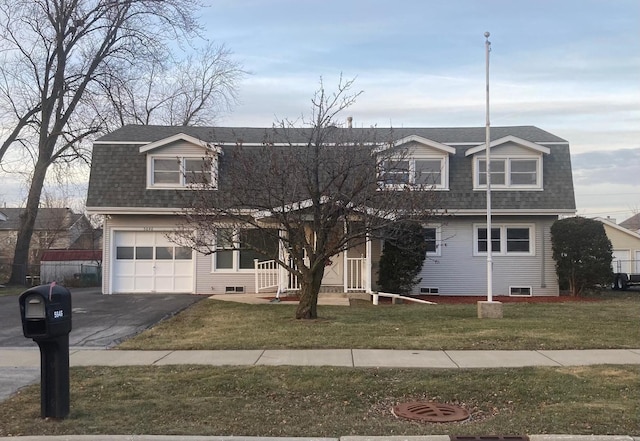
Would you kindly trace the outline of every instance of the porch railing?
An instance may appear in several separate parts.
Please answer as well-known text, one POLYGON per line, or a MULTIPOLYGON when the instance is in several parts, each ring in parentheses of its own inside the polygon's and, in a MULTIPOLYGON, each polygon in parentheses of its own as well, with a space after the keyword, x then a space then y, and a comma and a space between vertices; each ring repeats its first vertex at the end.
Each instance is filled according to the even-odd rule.
POLYGON ((276 289, 292 291, 299 290, 300 288, 300 284, 297 276, 288 272, 285 268, 277 264, 275 260, 261 261, 254 260, 255 270, 255 282, 256 292, 268 289, 276 289))
POLYGON ((366 289, 365 284, 365 258, 361 257, 357 258, 347 258, 347 263, 346 267, 347 273, 345 281, 345 287, 347 291, 362 291, 366 289))
MULTIPOLYGON (((300 284, 297 276, 288 272, 274 260, 262 261, 255 260, 255 281, 256 293, 268 289, 279 289, 293 291, 300 289, 300 284)), ((365 291, 367 288, 365 284, 365 268, 366 260, 363 256, 358 258, 347 258, 345 285, 345 291, 365 291)))
POLYGON ((278 288, 279 284, 279 271, 280 267, 275 260, 270 260, 261 262, 256 259, 254 260, 255 272, 255 280, 256 292, 266 289, 274 288, 278 288))

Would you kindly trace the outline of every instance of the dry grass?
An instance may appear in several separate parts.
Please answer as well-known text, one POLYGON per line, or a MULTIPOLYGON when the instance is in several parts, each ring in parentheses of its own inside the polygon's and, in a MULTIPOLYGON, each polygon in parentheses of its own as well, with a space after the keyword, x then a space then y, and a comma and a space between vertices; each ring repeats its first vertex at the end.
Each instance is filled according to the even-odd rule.
POLYGON ((0 436, 95 434, 133 434, 339 437, 347 435, 512 434, 556 433, 587 434, 637 434, 640 427, 640 366, 598 366, 571 368, 540 368, 469 370, 372 369, 293 367, 226 367, 164 366, 166 367, 74 368, 71 373, 71 415, 64 421, 41 420, 38 386, 29 387, 0 405, 0 436), (397 419, 390 411, 395 404, 414 400, 430 400, 463 406, 473 414, 471 420, 463 423, 431 424, 397 419))
POLYGON ((293 319, 295 305, 280 304, 252 305, 212 300, 201 301, 169 320, 122 344, 122 349, 163 349, 186 350, 192 349, 369 348, 437 350, 478 349, 535 350, 539 349, 636 348, 640 339, 638 320, 640 316, 640 293, 625 294, 621 293, 611 298, 604 298, 600 301, 557 303, 508 303, 503 305, 504 318, 499 320, 478 320, 476 305, 382 305, 375 307, 366 301, 350 307, 332 306, 319 306, 319 320, 303 321, 293 319))

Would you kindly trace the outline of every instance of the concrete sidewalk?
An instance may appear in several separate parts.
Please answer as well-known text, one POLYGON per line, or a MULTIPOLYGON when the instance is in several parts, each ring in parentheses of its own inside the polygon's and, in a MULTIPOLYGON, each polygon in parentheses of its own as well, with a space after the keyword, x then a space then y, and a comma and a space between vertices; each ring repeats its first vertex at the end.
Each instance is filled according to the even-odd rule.
MULTIPOLYGON (((618 350, 550 350, 528 351, 441 351, 353 349, 313 350, 204 350, 182 351, 134 351, 70 348, 70 366, 83 366, 98 365, 107 366, 192 364, 218 366, 232 365, 237 366, 278 366, 285 365, 350 367, 355 368, 434 368, 451 369, 521 367, 528 366, 569 366, 603 364, 640 364, 640 349, 618 350)), ((451 441, 448 435, 398 437, 390 436, 371 437, 349 436, 337 438, 296 438, 200 436, 102 435, 92 436, 86 435, 66 436, 45 437, 33 436, 4 438, 0 436, 0 441, 9 440, 34 441, 278 441, 451 441)), ((0 400, 5 399, 22 386, 39 380, 40 353, 37 347, 29 348, 0 348, 0 400)), ((570 435, 529 435, 529 441, 640 441, 640 437, 621 435, 600 436, 570 435)), ((469 438, 488 440, 501 438, 469 438)))
MULTIPOLYGON (((507 368, 531 366, 571 366, 605 364, 640 364, 640 349, 622 349, 503 351, 480 350, 462 351, 455 350, 441 351, 414 350, 356 349, 261 350, 177 350, 141 351, 88 349, 80 347, 70 349, 70 366, 101 365, 106 366, 190 364, 222 366, 228 365, 241 366, 263 365, 270 366, 290 365, 305 366, 328 366, 362 368, 372 367, 387 368, 434 368, 453 369, 476 368, 507 368)), ((0 368, 34 368, 40 366, 40 357, 38 347, 31 348, 0 348, 0 368)))

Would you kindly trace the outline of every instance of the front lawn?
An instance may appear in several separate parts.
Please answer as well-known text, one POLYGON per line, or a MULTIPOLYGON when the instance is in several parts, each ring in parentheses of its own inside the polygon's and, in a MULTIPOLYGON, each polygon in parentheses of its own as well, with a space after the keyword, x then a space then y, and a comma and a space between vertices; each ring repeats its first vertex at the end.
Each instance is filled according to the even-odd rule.
POLYGON ((558 349, 638 348, 640 340, 640 295, 635 292, 604 296, 599 301, 554 303, 504 303, 504 319, 477 319, 476 304, 450 305, 446 304, 430 305, 407 304, 374 306, 364 300, 351 306, 319 306, 319 320, 306 321, 294 319, 295 304, 274 304, 252 305, 208 299, 197 303, 176 316, 121 344, 120 349, 168 350, 213 349, 269 349, 340 348, 421 349, 425 350, 486 349, 521 350, 558 349))
POLYGON ((314 437, 451 434, 458 435, 519 434, 608 434, 637 435, 640 425, 640 366, 617 366, 460 370, 322 368, 318 367, 264 367, 157 366, 153 367, 101 367, 73 368, 71 372, 71 413, 68 419, 60 421, 40 420, 39 386, 30 386, 0 405, 0 435, 140 434, 242 436, 314 437), (470 421, 455 423, 420 423, 396 418, 390 410, 394 405, 415 400, 430 400, 463 407, 471 413, 470 421))

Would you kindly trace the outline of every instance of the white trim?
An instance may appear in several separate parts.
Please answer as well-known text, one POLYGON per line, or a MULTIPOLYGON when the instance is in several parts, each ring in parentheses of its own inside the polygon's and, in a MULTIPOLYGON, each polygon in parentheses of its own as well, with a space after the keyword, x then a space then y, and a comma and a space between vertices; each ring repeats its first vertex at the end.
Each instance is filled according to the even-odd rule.
POLYGON ((526 286, 510 285, 509 288, 509 297, 532 297, 533 295, 533 290, 531 286, 526 286), (520 289, 524 288, 529 290, 529 294, 512 294, 512 289, 515 289, 513 288, 520 289))
POLYGON ((456 154, 456 149, 445 144, 434 141, 415 134, 414 135, 410 135, 395 141, 393 141, 393 146, 395 147, 406 144, 411 142, 415 142, 450 154, 456 154))
MULTIPOLYGON (((543 174, 543 157, 539 155, 534 156, 504 155, 493 155, 490 162, 504 161, 504 174, 505 184, 496 184, 492 178, 491 183, 492 189, 511 191, 544 191, 543 174), (527 160, 536 162, 536 171, 537 185, 511 184, 511 175, 512 161, 527 160)), ((479 165, 479 161, 486 161, 486 156, 480 155, 473 158, 472 168, 473 178, 473 190, 486 190, 486 184, 480 184, 479 180, 480 172, 484 172, 486 168, 479 165)))
MULTIPOLYGON (((536 256, 536 249, 535 245, 536 241, 536 231, 535 224, 529 223, 496 223, 492 224, 492 229, 500 229, 500 251, 492 251, 492 255, 497 256, 507 256, 511 257, 530 256, 536 256), (507 252, 507 229, 524 228, 529 229, 529 252, 507 252)), ((488 252, 482 252, 478 250, 478 230, 487 228, 487 223, 473 223, 472 227, 473 229, 473 251, 472 255, 475 257, 482 256, 486 256, 488 252)), ((491 237, 490 232, 487 232, 487 247, 491 246, 491 237)))
POLYGON ((436 233, 435 237, 436 251, 432 252, 427 251, 426 254, 427 257, 440 257, 442 254, 442 224, 428 224, 423 226, 424 229, 435 229, 435 233, 436 233))
POLYGON ((192 184, 187 183, 185 177, 186 173, 185 168, 185 164, 186 160, 201 160, 206 163, 209 158, 205 156, 189 155, 155 154, 148 154, 146 157, 147 177, 146 188, 150 190, 166 189, 181 190, 191 190, 195 189, 216 190, 218 185, 217 174, 218 176, 218 157, 211 157, 211 168, 209 173, 210 177, 210 185, 204 186, 198 183, 192 184), (178 171, 179 183, 154 183, 154 176, 155 170, 154 168, 156 159, 162 160, 165 159, 175 160, 178 164, 178 171))
POLYGON ((640 234, 619 225, 609 220, 604 218, 596 217, 595 220, 597 220, 604 224, 613 228, 621 232, 622 233, 627 234, 637 239, 640 239, 640 234))
POLYGON ((408 183, 385 183, 380 179, 384 172, 384 161, 382 165, 382 169, 378 171, 378 180, 382 187, 388 189, 404 190, 406 188, 410 188, 424 190, 449 190, 449 155, 429 155, 419 154, 414 156, 413 155, 406 158, 390 158, 385 161, 408 162, 408 183), (425 160, 440 161, 440 184, 416 184, 416 161, 425 160))
MULTIPOLYGON (((490 148, 509 142, 512 142, 535 151, 546 154, 549 154, 551 150, 547 147, 541 146, 540 144, 532 142, 516 137, 512 135, 509 135, 502 138, 490 142, 490 148)), ((470 149, 465 152, 465 156, 473 155, 482 151, 486 151, 486 142, 470 149)))
POLYGON ((178 133, 178 134, 167 137, 154 142, 149 143, 139 148, 140 153, 144 153, 157 148, 162 147, 174 142, 179 141, 184 141, 200 147, 204 150, 214 152, 219 154, 221 151, 220 147, 216 146, 212 146, 200 139, 183 133, 178 133))

